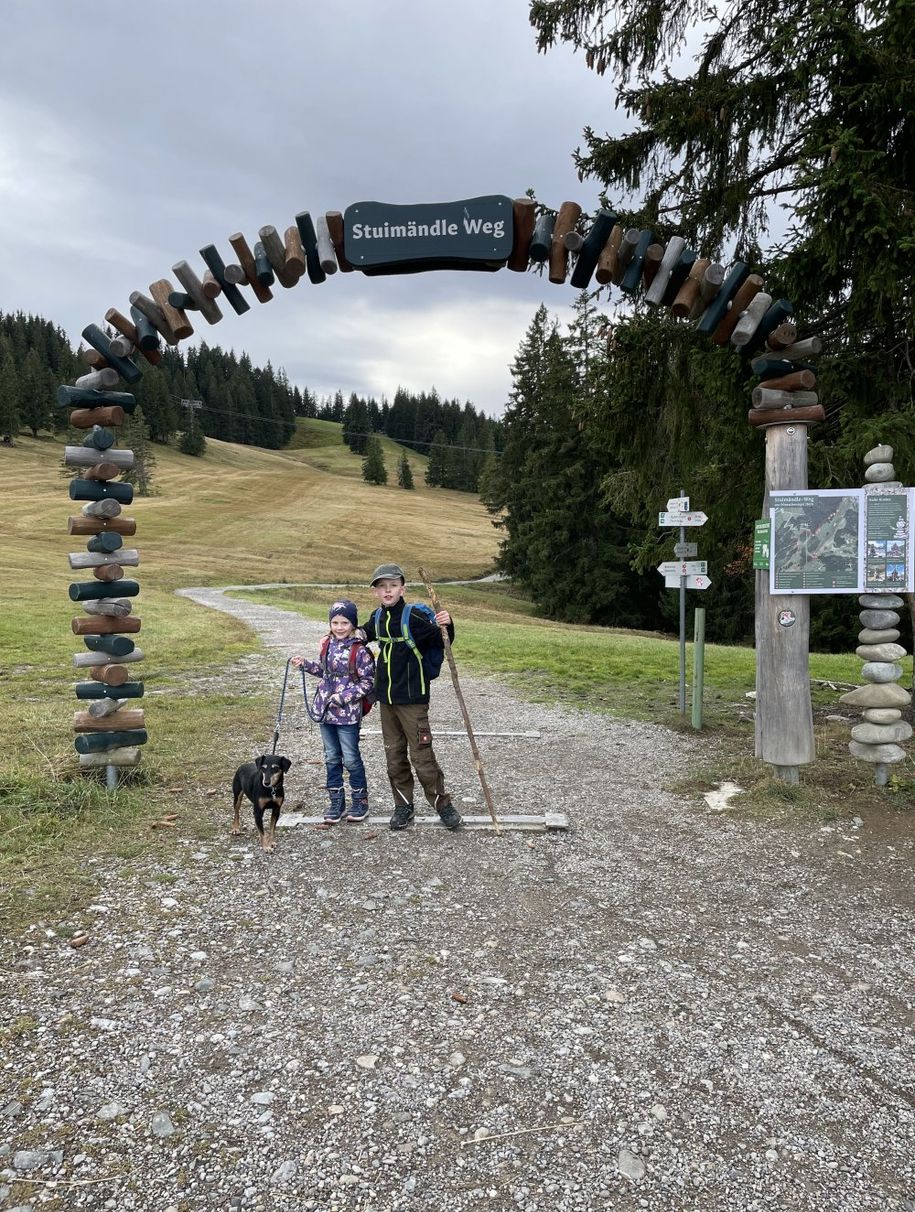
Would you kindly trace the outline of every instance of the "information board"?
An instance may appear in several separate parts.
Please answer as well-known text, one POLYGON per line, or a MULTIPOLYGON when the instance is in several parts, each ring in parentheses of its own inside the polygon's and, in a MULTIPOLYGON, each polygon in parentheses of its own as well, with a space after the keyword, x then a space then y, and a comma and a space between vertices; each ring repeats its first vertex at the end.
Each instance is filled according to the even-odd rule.
POLYGON ((829 489, 770 493, 771 516, 770 591, 774 594, 826 594, 863 592, 864 496, 862 490, 829 489))
POLYGON ((865 489, 865 534, 866 538, 865 565, 865 580, 867 591, 911 592, 913 583, 912 537, 911 533, 909 493, 903 489, 884 489, 879 486, 865 489))
POLYGON ((911 533, 915 490, 874 485, 861 489, 841 489, 771 492, 770 497, 771 535, 770 592, 781 594, 830 594, 879 592, 912 592, 915 587, 915 536, 911 533))

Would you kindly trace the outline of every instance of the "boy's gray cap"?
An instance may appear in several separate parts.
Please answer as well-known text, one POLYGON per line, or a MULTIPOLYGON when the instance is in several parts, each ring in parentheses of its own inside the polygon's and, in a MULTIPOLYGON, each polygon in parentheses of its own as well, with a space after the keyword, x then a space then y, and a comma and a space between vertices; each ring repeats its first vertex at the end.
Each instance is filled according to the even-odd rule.
POLYGON ((370 584, 374 587, 379 580, 386 579, 399 579, 405 583, 405 575, 401 567, 395 564, 382 564, 376 568, 372 574, 370 584))

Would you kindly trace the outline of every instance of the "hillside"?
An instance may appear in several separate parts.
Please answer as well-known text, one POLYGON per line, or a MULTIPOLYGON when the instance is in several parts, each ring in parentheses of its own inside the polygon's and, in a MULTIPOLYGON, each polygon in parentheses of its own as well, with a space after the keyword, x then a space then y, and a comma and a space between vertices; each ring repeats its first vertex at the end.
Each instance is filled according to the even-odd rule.
MULTIPOLYGON (((152 498, 140 498, 124 512, 137 518, 142 580, 146 588, 171 589, 186 585, 290 580, 361 581, 381 557, 396 559, 413 568, 422 561, 440 577, 474 577, 491 569, 498 538, 480 501, 471 494, 424 487, 425 457, 408 451, 417 485, 411 493, 396 486, 396 461, 403 447, 382 439, 391 482, 383 487, 368 485, 361 478, 361 461, 340 442, 340 426, 325 421, 299 421, 299 434, 290 450, 273 451, 210 440, 204 458, 186 457, 170 447, 157 446, 152 498)), ((21 437, 14 448, 0 448, 0 506, 7 519, 7 540, 0 558, 0 567, 20 594, 46 596, 49 578, 64 591, 71 577, 65 554, 84 545, 66 536, 66 516, 79 510, 67 497, 67 480, 62 475, 62 439, 21 437)))

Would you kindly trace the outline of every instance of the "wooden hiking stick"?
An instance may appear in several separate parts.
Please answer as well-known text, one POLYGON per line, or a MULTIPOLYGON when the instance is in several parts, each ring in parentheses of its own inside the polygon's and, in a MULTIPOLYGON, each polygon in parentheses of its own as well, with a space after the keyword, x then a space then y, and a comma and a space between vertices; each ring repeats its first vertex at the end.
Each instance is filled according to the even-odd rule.
MULTIPOLYGON (((485 801, 497 834, 502 835, 491 794, 485 775, 481 757, 477 744, 469 714, 459 683, 458 674, 446 626, 440 625, 446 657, 448 662, 455 692, 460 706, 474 761, 483 792, 485 801)), ((436 613, 440 612, 443 608, 437 593, 424 569, 419 567, 419 573, 429 595, 436 613)))

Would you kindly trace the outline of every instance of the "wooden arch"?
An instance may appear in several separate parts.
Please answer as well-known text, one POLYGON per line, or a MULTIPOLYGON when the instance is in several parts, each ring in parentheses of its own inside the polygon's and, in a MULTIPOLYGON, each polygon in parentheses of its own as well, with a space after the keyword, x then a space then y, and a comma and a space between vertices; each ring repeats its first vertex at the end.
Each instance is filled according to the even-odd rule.
MULTIPOLYGON (((194 333, 189 312, 211 325, 221 321, 220 298, 239 315, 251 309, 245 289, 262 305, 271 301, 276 283, 289 290, 306 277, 316 286, 335 272, 408 272, 436 268, 472 268, 526 272, 530 265, 546 266, 551 283, 585 290, 593 281, 668 310, 673 319, 693 323, 718 346, 729 345, 750 361, 760 383, 753 391, 748 423, 764 431, 767 444, 763 517, 768 516, 770 490, 807 488, 807 426, 824 419, 811 360, 821 351, 818 338, 799 338, 788 299, 773 300, 762 277, 738 260, 727 268, 687 247, 681 236, 658 244, 649 229, 629 228, 609 209, 588 218, 577 203, 566 201, 555 212, 540 210, 531 199, 496 196, 442 206, 468 209, 472 203, 497 202, 507 214, 502 246, 467 258, 429 252, 417 258, 359 267, 347 237, 349 212, 299 213, 282 237, 274 226, 261 227, 253 251, 242 232, 228 237, 235 259, 227 264, 214 244, 202 247, 203 277, 184 259, 171 267, 181 290, 165 277, 129 295, 128 315, 113 307, 104 316, 114 338, 93 323, 82 330, 90 373, 58 390, 58 403, 71 409, 70 424, 87 432, 82 446, 66 446, 65 463, 79 469, 69 488, 70 500, 84 502, 79 515, 69 518, 69 534, 87 536, 86 552, 70 553, 71 569, 92 569, 94 580, 70 584, 69 595, 86 613, 72 620, 73 633, 83 637, 88 651, 73 657, 76 667, 89 667, 91 680, 76 685, 76 697, 90 705, 74 714, 75 745, 82 765, 107 768, 109 786, 116 784, 117 768, 136 765, 147 735, 143 710, 127 706, 144 695, 143 682, 131 680, 129 665, 144 658, 131 636, 140 631, 142 621, 131 612, 139 582, 123 578, 124 568, 139 565, 139 552, 122 544, 136 532, 136 521, 120 512, 133 498, 133 487, 115 479, 134 462, 131 451, 114 449, 114 429, 136 405, 130 392, 116 389, 140 380, 139 356, 154 366, 161 361, 160 343, 176 346, 194 333)), ((756 754, 787 781, 797 781, 798 767, 815 759, 809 680, 809 598, 770 595, 767 573, 756 573, 756 637, 757 659, 756 754)))

